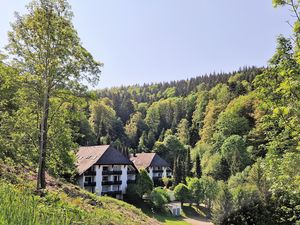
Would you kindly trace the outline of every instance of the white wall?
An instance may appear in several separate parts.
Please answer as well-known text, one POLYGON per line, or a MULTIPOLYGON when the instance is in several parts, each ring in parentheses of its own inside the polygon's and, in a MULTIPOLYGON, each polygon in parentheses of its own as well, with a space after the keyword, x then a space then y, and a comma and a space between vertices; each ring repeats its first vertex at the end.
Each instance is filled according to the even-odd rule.
POLYGON ((128 177, 127 176, 127 165, 122 165, 122 169, 121 182, 122 180, 121 189, 123 194, 127 193, 126 192, 127 185, 127 181, 128 177))
POLYGON ((101 195, 102 189, 102 172, 103 168, 102 168, 103 166, 102 165, 98 166, 100 165, 95 165, 95 169, 96 173, 95 180, 96 183, 95 192, 97 195, 101 195))
POLYGON ((149 171, 149 173, 148 173, 151 179, 153 178, 153 167, 148 167, 149 171))
POLYGON ((167 177, 167 167, 162 167, 163 170, 162 177, 167 177))

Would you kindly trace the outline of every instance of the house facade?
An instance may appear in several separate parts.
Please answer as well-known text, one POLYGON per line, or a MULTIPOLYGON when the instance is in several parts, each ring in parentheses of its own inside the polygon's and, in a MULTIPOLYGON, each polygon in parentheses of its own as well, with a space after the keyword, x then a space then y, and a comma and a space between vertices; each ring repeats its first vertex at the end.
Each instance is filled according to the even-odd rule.
POLYGON ((161 179, 165 177, 172 177, 172 171, 170 167, 170 164, 163 159, 156 153, 136 153, 138 154, 131 155, 130 159, 133 163, 136 168, 140 170, 140 169, 145 168, 148 173, 148 174, 153 181, 156 186, 162 184, 161 179))
POLYGON ((92 146, 80 147, 78 153, 76 154, 77 158, 78 176, 78 184, 83 188, 98 195, 107 195, 121 199, 123 198, 123 194, 126 194, 127 183, 135 182, 137 172, 138 172, 133 163, 120 152, 116 149, 111 146, 107 145, 100 145, 98 146, 92 146))

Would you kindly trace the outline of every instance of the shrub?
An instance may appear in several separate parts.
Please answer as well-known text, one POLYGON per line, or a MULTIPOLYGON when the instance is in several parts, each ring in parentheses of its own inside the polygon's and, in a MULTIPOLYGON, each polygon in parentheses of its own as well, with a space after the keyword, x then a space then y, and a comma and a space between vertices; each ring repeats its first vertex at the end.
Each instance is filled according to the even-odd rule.
POLYGON ((158 209, 162 209, 163 205, 169 202, 169 198, 168 194, 165 190, 160 187, 157 187, 152 191, 150 195, 150 199, 154 207, 158 209))
POLYGON ((181 183, 177 185, 174 189, 174 193, 176 200, 180 201, 183 206, 183 202, 190 201, 191 197, 190 196, 190 192, 188 188, 185 184, 184 184, 181 183))

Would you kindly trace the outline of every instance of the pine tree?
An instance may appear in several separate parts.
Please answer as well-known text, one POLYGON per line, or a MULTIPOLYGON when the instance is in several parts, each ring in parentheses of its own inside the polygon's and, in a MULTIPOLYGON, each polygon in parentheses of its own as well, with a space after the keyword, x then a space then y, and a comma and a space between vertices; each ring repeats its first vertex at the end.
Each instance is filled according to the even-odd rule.
POLYGON ((195 161, 196 167, 196 177, 201 178, 202 174, 201 162, 199 154, 197 154, 196 159, 196 163, 195 161))
POLYGON ((186 154, 185 167, 185 177, 190 177, 191 175, 191 158, 190 149, 188 146, 186 154))

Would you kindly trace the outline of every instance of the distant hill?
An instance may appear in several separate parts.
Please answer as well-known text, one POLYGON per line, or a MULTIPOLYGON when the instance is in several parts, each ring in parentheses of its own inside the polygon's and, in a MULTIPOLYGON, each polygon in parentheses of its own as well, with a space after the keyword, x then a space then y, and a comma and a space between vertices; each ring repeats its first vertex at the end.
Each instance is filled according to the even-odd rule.
POLYGON ((102 98, 106 97, 113 100, 116 99, 120 99, 129 98, 134 101, 139 103, 142 102, 147 102, 149 103, 160 100, 159 99, 168 97, 168 94, 172 94, 174 96, 186 96, 192 92, 196 92, 199 85, 205 85, 209 89, 220 83, 227 83, 228 79, 232 76, 238 73, 242 75, 241 80, 247 80, 250 84, 255 77, 255 76, 263 71, 263 68, 253 67, 244 67, 239 69, 239 70, 228 73, 216 73, 206 74, 185 80, 172 81, 166 82, 155 83, 140 85, 133 85, 117 87, 96 90, 97 97, 102 98))

